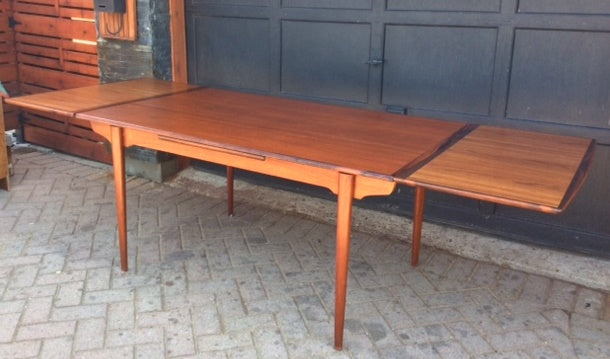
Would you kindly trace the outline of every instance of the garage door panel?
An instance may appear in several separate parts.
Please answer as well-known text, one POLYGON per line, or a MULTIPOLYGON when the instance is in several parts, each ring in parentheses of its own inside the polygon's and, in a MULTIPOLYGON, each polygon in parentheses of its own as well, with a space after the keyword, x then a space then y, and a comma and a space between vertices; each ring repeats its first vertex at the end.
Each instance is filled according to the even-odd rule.
POLYGON ((368 73, 369 67, 366 63, 369 57, 371 29, 370 24, 343 23, 335 22, 295 21, 286 20, 282 22, 281 75, 281 93, 322 99, 366 103, 368 90, 368 73))
POLYGON ((595 14, 610 14, 610 1, 590 0, 581 0, 577 1, 573 0, 521 0, 519 2, 518 11, 522 13, 558 13, 595 14))
POLYGON ((194 54, 191 58, 195 63, 189 63, 196 68, 194 82, 204 85, 228 87, 260 91, 269 91, 270 83, 269 21, 267 19, 227 17, 214 17, 201 16, 193 18, 194 36, 192 43, 194 54))
POLYGON ((432 11, 462 11, 485 12, 499 12, 501 0, 437 0, 433 1, 427 0, 388 0, 387 5, 388 10, 432 11))
POLYGON ((515 40, 510 89, 507 110, 507 118, 519 119, 602 128, 607 128, 610 117, 610 87, 607 82, 610 77, 610 68, 607 56, 610 52, 610 33, 606 32, 518 29, 515 34, 515 40))
POLYGON ((383 82, 383 104, 388 105, 397 105, 409 108, 438 111, 444 111, 468 114, 489 115, 493 76, 497 32, 496 28, 481 28, 434 26, 389 25, 386 29, 383 82))
POLYGON ((282 0, 282 6, 288 8, 292 7, 297 8, 315 8, 338 9, 371 9, 372 5, 372 0, 282 0))

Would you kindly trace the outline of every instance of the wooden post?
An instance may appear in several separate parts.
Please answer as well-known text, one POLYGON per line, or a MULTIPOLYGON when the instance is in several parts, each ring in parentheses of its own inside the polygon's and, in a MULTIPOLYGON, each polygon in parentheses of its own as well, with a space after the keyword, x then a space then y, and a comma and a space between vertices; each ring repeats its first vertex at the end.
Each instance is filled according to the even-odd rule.
POLYGON ((185 0, 169 0, 170 24, 171 49, 172 67, 173 82, 188 83, 187 62, 186 39, 185 12, 185 0))

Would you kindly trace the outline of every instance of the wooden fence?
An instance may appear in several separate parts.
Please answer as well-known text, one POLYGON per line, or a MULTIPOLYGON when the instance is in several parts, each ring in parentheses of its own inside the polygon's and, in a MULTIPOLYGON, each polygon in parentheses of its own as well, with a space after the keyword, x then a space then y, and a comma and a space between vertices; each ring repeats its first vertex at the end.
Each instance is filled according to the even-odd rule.
MULTIPOLYGON (((17 92, 21 95, 99 84, 99 74, 97 50, 97 38, 93 0, 10 0, 12 4, 12 16, 14 25, 14 51, 16 55, 16 74, 18 85, 17 92)), ((110 157, 103 145, 103 139, 91 131, 88 122, 58 117, 49 117, 27 112, 22 114, 20 119, 25 140, 65 152, 106 162, 110 162, 110 157)))

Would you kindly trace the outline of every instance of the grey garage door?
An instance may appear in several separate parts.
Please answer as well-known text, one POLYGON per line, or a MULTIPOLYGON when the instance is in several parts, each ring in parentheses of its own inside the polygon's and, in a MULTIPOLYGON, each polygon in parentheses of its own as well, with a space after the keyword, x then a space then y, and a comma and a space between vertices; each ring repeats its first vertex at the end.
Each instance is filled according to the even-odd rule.
MULTIPOLYGON (((583 192, 564 215, 550 216, 438 194, 429 196, 427 218, 500 234, 508 238, 610 257, 610 59, 610 0, 206 0, 187 1, 187 24, 189 81, 197 84, 369 108, 378 110, 592 137, 598 141, 594 170, 583 192)), ((411 208, 411 190, 404 188, 389 199, 366 201, 362 204, 407 214, 411 208)))

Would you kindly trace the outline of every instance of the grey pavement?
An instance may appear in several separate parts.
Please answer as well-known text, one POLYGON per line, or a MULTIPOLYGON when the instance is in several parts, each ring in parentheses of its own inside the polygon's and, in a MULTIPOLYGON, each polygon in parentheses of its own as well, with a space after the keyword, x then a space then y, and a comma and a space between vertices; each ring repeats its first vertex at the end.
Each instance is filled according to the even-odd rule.
POLYGON ((334 297, 334 225, 310 217, 257 204, 252 198, 236 197, 236 215, 228 218, 222 193, 202 195, 179 183, 161 184, 138 178, 128 178, 129 273, 119 269, 113 182, 110 167, 35 148, 22 147, 13 152, 15 174, 10 192, 0 192, 0 358, 483 358, 610 358, 610 304, 608 292, 557 278, 513 269, 509 266, 466 258, 430 247, 423 247, 420 267, 410 267, 408 244, 393 237, 356 226, 352 240, 344 351, 338 352, 332 348, 334 297))

